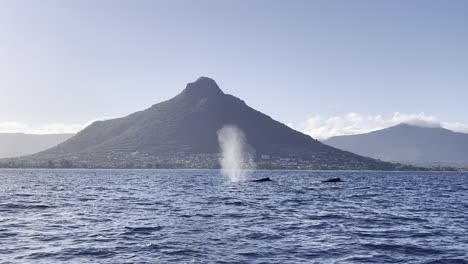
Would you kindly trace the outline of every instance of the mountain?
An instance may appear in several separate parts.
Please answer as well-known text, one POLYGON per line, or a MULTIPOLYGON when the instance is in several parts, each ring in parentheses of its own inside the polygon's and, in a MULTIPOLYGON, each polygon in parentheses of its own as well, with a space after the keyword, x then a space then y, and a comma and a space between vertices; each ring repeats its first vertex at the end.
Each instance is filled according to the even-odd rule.
POLYGON ((328 146, 277 121, 262 113, 251 108, 243 101, 231 95, 225 94, 211 78, 201 77, 197 81, 188 84, 182 92, 170 100, 156 104, 147 109, 122 118, 95 122, 62 144, 37 154, 3 162, 4 166, 58 166, 91 167, 118 168, 144 167, 155 168, 214 168, 218 167, 219 149, 216 132, 225 125, 235 125, 245 132, 248 144, 254 149, 259 167, 264 168, 372 169, 393 170, 401 166, 363 157, 328 146))
POLYGON ((392 162, 402 162, 421 165, 451 165, 463 166, 468 164, 468 134, 455 132, 439 127, 424 127, 406 124, 401 124, 381 130, 359 135, 341 136, 333 137, 322 142, 326 144, 361 155, 392 162))
POLYGON ((57 134, 37 135, 33 134, 13 133, 0 133, 0 158, 16 157, 21 156, 32 154, 51 148, 65 141, 73 136, 73 134, 57 134))

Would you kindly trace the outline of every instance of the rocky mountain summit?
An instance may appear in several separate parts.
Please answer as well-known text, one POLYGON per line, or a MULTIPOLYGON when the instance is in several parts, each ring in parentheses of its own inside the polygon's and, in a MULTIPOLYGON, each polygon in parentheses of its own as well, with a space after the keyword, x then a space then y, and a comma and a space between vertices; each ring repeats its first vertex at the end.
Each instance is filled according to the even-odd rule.
POLYGON ((62 144, 37 154, 16 159, 0 161, 5 166, 60 166, 64 164, 75 167, 110 168, 218 168, 219 149, 216 132, 225 125, 235 125, 245 133, 247 142, 255 152, 255 157, 259 168, 330 169, 373 169, 390 170, 406 168, 405 166, 384 162, 360 156, 328 146, 279 122, 247 105, 244 101, 222 91, 214 80, 206 77, 201 77, 193 83, 189 83, 183 91, 172 99, 156 104, 146 110, 134 113, 122 118, 95 122, 62 144))

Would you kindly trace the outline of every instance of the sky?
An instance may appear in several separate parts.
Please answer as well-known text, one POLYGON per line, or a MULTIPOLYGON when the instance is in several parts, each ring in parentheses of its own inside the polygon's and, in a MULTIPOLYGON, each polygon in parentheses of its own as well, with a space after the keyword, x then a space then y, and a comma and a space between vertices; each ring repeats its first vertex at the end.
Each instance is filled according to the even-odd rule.
POLYGON ((336 135, 362 133, 390 126, 404 121, 427 125, 440 125, 457 131, 468 132, 468 1, 444 0, 376 0, 334 1, 264 0, 187 1, 51 0, 0 0, 0 132, 54 133, 78 131, 93 121, 124 116, 175 96, 189 83, 204 75, 215 79, 223 91, 241 98, 249 105, 294 128, 321 139, 336 135))

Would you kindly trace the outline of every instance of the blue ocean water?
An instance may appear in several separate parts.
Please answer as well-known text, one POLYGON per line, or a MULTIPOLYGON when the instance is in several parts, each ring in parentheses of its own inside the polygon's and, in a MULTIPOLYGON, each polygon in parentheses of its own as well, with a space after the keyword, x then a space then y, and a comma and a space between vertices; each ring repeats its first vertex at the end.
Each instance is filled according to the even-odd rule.
POLYGON ((274 182, 230 184, 218 171, 204 170, 0 170, 0 263, 468 263, 468 173, 428 172, 258 171, 249 178, 271 177, 274 182), (334 184, 322 184, 321 180, 340 176, 345 182, 334 184))

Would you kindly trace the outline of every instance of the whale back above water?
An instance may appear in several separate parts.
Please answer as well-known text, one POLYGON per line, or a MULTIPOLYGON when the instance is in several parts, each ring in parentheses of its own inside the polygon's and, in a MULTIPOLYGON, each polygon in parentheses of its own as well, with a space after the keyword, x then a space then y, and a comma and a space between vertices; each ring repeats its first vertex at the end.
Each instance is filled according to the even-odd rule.
POLYGON ((256 180, 251 181, 253 182, 268 182, 273 181, 268 177, 264 178, 258 179, 256 180))
POLYGON ((322 183, 331 183, 344 182, 340 179, 342 178, 331 178, 333 179, 323 180, 322 183))

